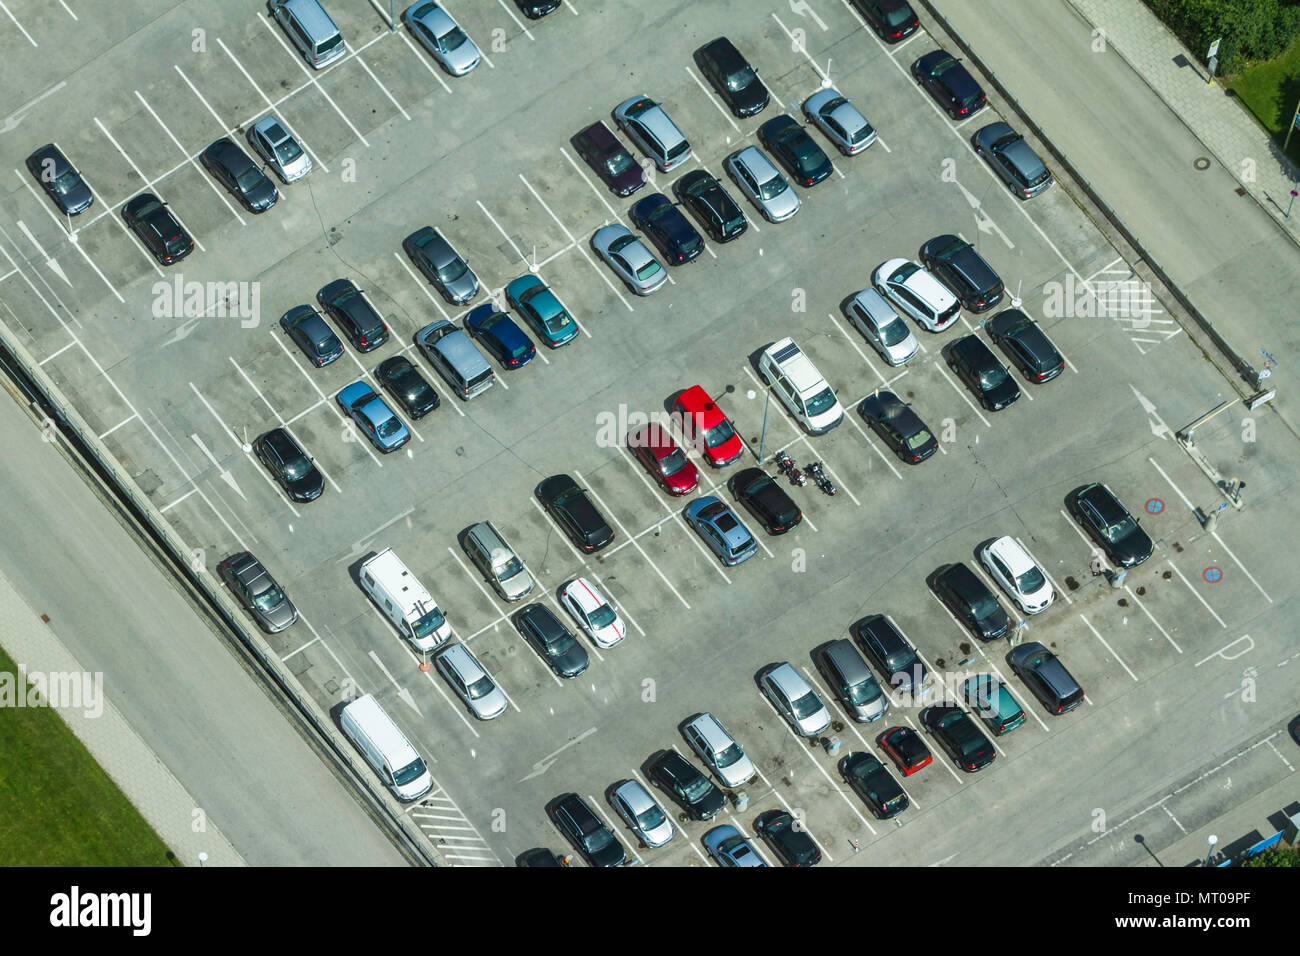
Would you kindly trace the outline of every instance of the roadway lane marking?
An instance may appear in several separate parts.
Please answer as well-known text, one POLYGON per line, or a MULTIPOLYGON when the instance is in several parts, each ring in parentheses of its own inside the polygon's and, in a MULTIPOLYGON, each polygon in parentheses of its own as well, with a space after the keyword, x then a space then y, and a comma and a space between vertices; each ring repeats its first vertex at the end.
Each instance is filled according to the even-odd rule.
MULTIPOLYGON (((17 168, 13 171, 39 204, 64 233, 71 245, 75 248, 119 301, 124 303, 124 299, 116 288, 84 250, 76 238, 77 229, 73 229, 71 233, 67 232, 68 226, 57 218, 49 209, 46 203, 17 168)), ((15 273, 16 269, 0 277, 0 281, 15 273)))
POLYGON ((688 65, 685 70, 705 94, 709 101, 713 104, 729 123, 739 136, 741 130, 731 117, 730 112, 717 102, 712 93, 688 65))
POLYGON ((1226 624, 1210 606, 1199 592, 1192 586, 1188 580, 1177 567, 1173 565, 1171 561, 1167 560, 1168 565, 1178 576, 1188 589, 1202 604, 1211 615, 1220 623, 1221 627, 1226 628, 1226 624))
POLYGON ((1181 649, 1154 617, 1133 591, 1126 584, 1124 589, 1138 606, 1146 615, 1178 653, 1182 653, 1181 649))
POLYGON ((1119 656, 1101 636, 1094 626, 1090 623, 1084 615, 1080 612, 1079 617, 1113 657, 1118 661, 1123 668, 1136 683, 1138 679, 1119 656))
POLYGON ((173 507, 186 499, 197 491, 197 488, 191 488, 189 491, 160 508, 160 513, 165 513, 173 507))

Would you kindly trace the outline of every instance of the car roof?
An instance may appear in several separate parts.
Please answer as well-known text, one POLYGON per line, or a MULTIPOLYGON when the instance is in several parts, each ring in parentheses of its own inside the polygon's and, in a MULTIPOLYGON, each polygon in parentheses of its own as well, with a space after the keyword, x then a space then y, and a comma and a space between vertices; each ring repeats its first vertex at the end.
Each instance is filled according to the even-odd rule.
POLYGON ((599 591, 587 578, 580 577, 567 584, 564 591, 570 595, 584 611, 591 612, 607 603, 599 591))
POLYGON ((706 712, 693 719, 688 725, 695 729, 713 751, 720 751, 735 743, 734 738, 728 733, 711 713, 706 712))
POLYGON ((486 672, 474 657, 467 647, 460 643, 455 643, 439 653, 438 657, 447 663, 465 683, 470 683, 487 676, 486 672))
POLYGON ((756 146, 747 146, 734 154, 735 161, 745 166, 759 183, 763 183, 780 174, 774 164, 756 146))
POLYGON ((799 673, 790 662, 784 662, 771 669, 768 673, 768 677, 782 692, 791 701, 808 694, 812 689, 799 673))
POLYGON ((436 35, 440 37, 457 25, 447 12, 433 1, 420 6, 412 15, 413 18, 430 29, 436 35))
POLYGON ((292 138, 292 137, 283 124, 274 113, 269 113, 254 124, 253 129, 266 136, 273 146, 292 138), (278 138, 272 134, 272 128, 278 128, 284 136, 278 138))
POLYGON ((304 454, 301 448, 289 433, 284 428, 275 428, 265 433, 262 437, 264 442, 272 447, 281 458, 291 457, 304 454))
POLYGON ((646 448, 657 458, 662 458, 678 448, 668 429, 657 422, 650 422, 635 429, 628 434, 627 441, 629 447, 638 448, 646 448))
POLYGON ((994 541, 989 547, 989 551, 1004 562, 1013 575, 1017 576, 1037 566, 1034 561, 1020 544, 1012 536, 1004 536, 994 541))
POLYGON ((706 52, 717 60, 723 72, 731 72, 747 65, 747 61, 732 42, 724 35, 706 43, 700 48, 701 52, 706 52))
POLYGON ((996 358, 986 344, 972 332, 956 340, 950 347, 954 352, 968 360, 972 365, 979 363, 986 365, 998 364, 996 358))
POLYGON ((938 576, 962 599, 972 603, 991 592, 965 563, 959 562, 948 566, 938 576))
POLYGON ((726 417, 711 398, 703 386, 697 384, 683 391, 677 398, 677 403, 686 414, 697 416, 696 421, 702 424, 702 428, 709 428, 726 417))
POLYGON ((614 790, 614 794, 623 798, 632 812, 638 814, 650 809, 655 805, 654 799, 642 784, 636 780, 630 779, 625 781, 614 790))
POLYGON ((887 654, 896 649, 903 649, 912 650, 911 646, 903 636, 884 615, 877 615, 860 624, 860 629, 870 634, 881 646, 887 654))
POLYGON ((930 306, 934 307, 939 311, 943 311, 956 302, 955 296, 936 278, 923 268, 919 268, 903 280, 904 287, 923 298, 930 306))
POLYGON ((787 337, 768 347, 765 352, 780 369, 783 374, 801 395, 824 386, 825 381, 811 361, 791 338, 787 337))

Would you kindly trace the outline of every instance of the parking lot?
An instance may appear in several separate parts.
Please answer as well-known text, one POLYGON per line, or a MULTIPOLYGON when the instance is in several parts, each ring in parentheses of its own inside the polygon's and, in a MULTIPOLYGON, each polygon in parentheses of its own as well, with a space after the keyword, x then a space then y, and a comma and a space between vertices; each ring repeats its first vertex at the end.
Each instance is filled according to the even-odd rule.
MULTIPOLYGON (((259 4, 115 5, 113 12, 73 9, 101 38, 94 72, 62 59, 63 8, 6 0, 21 30, 0 73, 21 119, 0 138, 8 177, 0 220, 0 311, 210 571, 230 552, 251 549, 292 596, 301 620, 268 640, 324 709, 357 690, 375 693, 429 761, 436 790, 408 810, 449 865, 497 865, 536 845, 568 849, 542 809, 558 793, 582 793, 644 865, 703 864, 702 834, 719 821, 752 834, 753 817, 776 806, 799 811, 828 863, 1130 863, 1145 853, 1114 828, 1184 781, 1273 733, 1300 698, 1283 679, 1295 593, 1284 549, 1298 522, 1283 495, 1300 460, 1295 441, 1261 409, 1246 440, 1241 415, 1224 415, 1197 433, 1198 445, 1225 470, 1250 474, 1249 506, 1206 533, 1192 513, 1224 500, 1168 435, 1227 397, 1228 387, 1162 311, 1130 321, 1044 314, 1054 287, 1089 293, 1129 269, 1060 184, 1026 204, 1014 199, 968 145, 999 104, 959 124, 945 116, 907 73, 910 62, 942 42, 926 31, 887 48, 843 0, 801 4, 569 2, 540 22, 524 21, 510 0, 449 5, 487 56, 468 77, 447 77, 402 27, 390 33, 385 3, 326 2, 351 51, 343 61, 313 74, 259 4), (640 198, 701 166, 723 180, 721 162, 781 110, 791 113, 826 81, 852 99, 880 132, 877 143, 810 190, 792 221, 770 225, 738 196, 752 228, 670 273, 673 282, 649 298, 633 297, 589 247, 590 236, 640 198), (897 706, 878 724, 855 725, 830 698, 809 652, 871 613, 888 613, 936 674, 992 672, 1004 677, 1030 719, 997 742, 998 760, 980 775, 962 774, 936 745, 933 764, 903 781, 913 806, 896 820, 879 822, 837 775, 836 760, 897 723, 920 729, 915 707, 897 706), (989 317, 967 313, 946 333, 915 332, 924 350, 901 369, 886 366, 841 311, 879 264, 949 232, 973 242, 1067 358, 1066 372, 1041 387, 1020 380, 1022 400, 988 413, 945 365, 939 349, 989 317), (799 465, 821 459, 841 493, 789 487, 806 519, 741 565, 724 569, 681 516, 686 503, 659 490, 617 437, 697 382, 716 398, 748 445, 743 465, 785 449, 799 465), (535 271, 566 303, 584 334, 517 371, 497 370, 497 387, 461 403, 418 354, 412 335, 434 319, 461 320, 402 254, 401 239, 424 224, 438 228, 467 259, 494 301, 511 279, 535 271), (976 642, 925 586, 940 565, 964 560, 1000 595, 975 558, 980 545, 1002 534, 1018 537, 1053 579, 1059 600, 1015 634, 1055 649, 1087 691, 1085 707, 1050 716, 1005 664, 1006 645, 976 642), (604 796, 667 746, 689 752, 677 725, 700 710, 718 715, 760 769, 747 806, 706 824, 679 819, 680 836, 662 850, 639 848, 604 796), (534 596, 567 621, 556 591, 578 575, 596 581, 629 624, 625 642, 592 654, 589 671, 569 682, 553 677, 457 542, 465 527, 490 518, 539 580, 534 596), (511 701, 502 717, 479 723, 403 641, 357 585, 356 565, 385 546, 396 549, 511 701), (626 200, 613 196, 575 154, 568 138, 637 92, 658 100, 692 141, 693 160, 626 200), (261 216, 244 212, 196 161, 202 149, 274 109, 317 164, 261 216), (407 354, 441 393, 442 407, 415 423, 410 444, 385 457, 352 430, 333 396, 392 355, 407 354), (381 349, 311 369, 276 320, 341 276, 363 288, 394 334, 381 349), (1158 548, 1117 590, 1090 571, 1094 547, 1064 510, 1068 491, 1103 480, 1141 521, 1158 548), (766 406, 757 355, 791 335, 836 390, 846 421, 828 434, 809 438, 775 400, 766 406), (762 666, 787 659, 835 712, 838 756, 796 736, 756 689, 762 666), (746 54, 774 96, 758 117, 737 120, 700 78, 691 51, 724 33, 746 54), (566 472, 586 488, 617 534, 596 556, 581 556, 533 497, 539 480, 566 472), (940 441, 940 454, 914 468, 899 462, 856 411, 862 399, 886 387, 911 403, 940 441), (327 478, 320 500, 292 505, 244 445, 276 425, 290 429, 327 478), (162 269, 121 222, 120 205, 144 190, 164 197, 197 241, 191 257, 162 269), (97 200, 72 233, 22 165, 43 142, 56 142, 84 174, 97 200), (239 309, 178 306, 177 283, 236 283, 239 309), (1260 694, 1240 700, 1243 666, 1260 694)), ((1251 751, 1261 789, 1294 769, 1264 746, 1251 751)), ((726 477, 694 454, 703 492, 726 498, 726 477)), ((1174 809, 1168 841, 1192 824, 1174 809)), ((1187 814, 1213 814, 1223 803, 1206 798, 1187 814)))

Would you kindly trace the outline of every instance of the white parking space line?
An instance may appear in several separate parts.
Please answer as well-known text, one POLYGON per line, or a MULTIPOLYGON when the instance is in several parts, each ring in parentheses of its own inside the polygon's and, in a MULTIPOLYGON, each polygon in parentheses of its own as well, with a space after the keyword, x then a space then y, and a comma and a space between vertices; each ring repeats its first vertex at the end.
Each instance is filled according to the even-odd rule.
POLYGON ((259 474, 271 489, 274 497, 285 504, 296 518, 301 518, 301 514, 290 500, 282 494, 280 488, 253 455, 243 449, 243 445, 226 423, 192 382, 188 382, 190 388, 217 422, 237 449, 241 451, 255 472, 259 474))
POLYGON ((828 313, 828 317, 838 330, 854 349, 873 374, 886 386, 889 384, 881 373, 876 368, 857 343, 857 337, 849 333, 839 322, 832 313, 828 313))
POLYGON ((1064 518, 1067 524, 1071 527, 1084 543, 1088 549, 1090 558, 1096 557, 1101 559, 1103 566, 1107 565, 1104 553, 1093 544, 1064 509, 1058 509, 1058 513, 1064 518))
POLYGON ((476 739, 481 739, 480 734, 465 713, 465 706, 458 700, 453 700, 444 690, 442 686, 442 678, 434 676, 436 669, 432 667, 427 671, 419 671, 439 695, 456 714, 462 722, 470 731, 476 739))
POLYGON ((1031 559, 1043 572, 1052 586, 1055 593, 1065 598, 1068 604, 1074 603, 1067 593, 1060 588, 1047 570, 1045 565, 1037 559, 1017 535, 1014 539, 1031 559))
MULTIPOLYGON (((93 121, 103 134, 118 151, 145 184, 145 191, 153 190, 154 182, 145 177, 139 169, 100 121, 97 117, 93 117, 93 121)), ((182 225, 201 251, 207 251, 198 237, 184 222, 176 211, 169 208, 170 212, 182 225)), ((136 245, 140 246, 139 238, 133 235, 136 245)), ((151 261, 154 257, 145 250, 151 261)))
POLYGON ((48 362, 56 358, 68 349, 77 345, 78 341, 74 339, 63 346, 40 361, 38 364, 42 366, 48 362))
POLYGON ((1115 658, 1134 681, 1137 682, 1138 678, 1110 646, 1086 617, 1080 612, 1079 617, 1110 654, 1115 658))
POLYGON ((123 426, 136 418, 136 414, 132 414, 98 436, 100 440, 105 438, 123 426))
POLYGON ((672 591, 685 608, 690 609, 690 604, 686 601, 667 577, 628 531, 612 510, 607 506, 587 480, 575 469, 574 474, 591 495, 596 499, 604 513, 617 525, 625 537, 632 539, 634 548, 645 558, 661 579, 672 591))
MULTIPOLYGON (((268 18, 259 15, 255 18, 261 22, 281 46, 287 54, 309 79, 309 84, 315 88, 330 105, 358 139, 368 149, 370 144, 319 83, 316 78, 301 61, 301 57, 292 49, 279 31, 271 25, 268 18)), ((353 57, 360 51, 353 51, 353 57)))
POLYGON ((560 152, 606 207, 614 221, 623 222, 618 213, 610 204, 603 193, 592 181, 587 174, 562 146, 560 152))
POLYGON ((1228 555, 1270 604, 1274 603, 1273 600, 1224 542, 1217 532, 1211 532, 1212 536, 1219 545, 1228 555))
POLYGON ((384 94, 408 122, 412 119, 407 112, 373 72, 363 59, 358 56, 352 57, 371 78, 384 94))
POLYGON ((476 203, 484 214, 512 248, 519 259, 526 263, 529 262, 510 236, 486 208, 481 201, 476 200, 476 203))
POLYGON ((1222 619, 1205 600, 1203 596, 1194 588, 1183 574, 1172 562, 1167 560, 1167 564, 1185 585, 1188 589, 1201 603, 1222 627, 1226 628, 1226 624, 1222 619))
POLYGON ((962 388, 948 376, 943 367, 943 362, 936 360, 934 363, 934 367, 940 374, 953 388, 963 399, 987 427, 991 427, 988 421, 970 399, 970 398, 962 388))
POLYGON ((1190 512, 1191 511, 1195 512, 1196 509, 1184 493, 1178 487, 1161 467, 1155 461, 1150 455, 1147 460, 1161 475, 1170 486, 1178 495, 1190 512))
POLYGON ((172 141, 188 162, 199 174, 202 180, 207 184, 239 222, 241 226, 246 224, 243 218, 229 201, 224 191, 213 180, 212 176, 203 169, 199 165, 148 103, 139 91, 134 90, 136 97, 172 141))
MULTIPOLYGON (((375 394, 382 398, 381 388, 371 372, 360 361, 351 351, 345 352, 353 362, 364 380, 369 382, 375 394)), ((405 424, 411 434, 423 444, 424 439, 413 423, 405 420, 393 410, 394 415, 405 424)))
POLYGON ((535 38, 527 26, 516 16, 514 12, 505 0, 497 0, 501 6, 515 23, 531 41, 535 41, 535 38))
MULTIPOLYGON (((111 214, 112 210, 118 208, 105 202, 102 196, 96 191, 94 185, 87 180, 83 180, 96 200, 105 210, 99 215, 107 215, 130 240, 138 247, 139 241, 132 231, 126 226, 120 214, 116 215, 111 214)), ((147 260, 159 278, 165 278, 165 274, 151 255, 146 255, 147 260)), ((93 220, 80 228, 85 229, 99 218, 93 220)))
POLYGON ((398 34, 412 53, 428 71, 438 82, 446 93, 450 94, 452 92, 450 87, 437 70, 428 60, 428 56, 413 43, 406 35, 405 31, 398 30, 398 34))
MULTIPOLYGON (((828 691, 809 668, 805 665, 799 665, 811 684, 817 691, 824 701, 836 700, 833 694, 828 691)), ((864 747, 869 749, 867 742, 857 729, 854 720, 846 715, 846 719, 843 722, 857 737, 864 747)), ((875 829, 865 818, 860 816, 873 836, 878 835, 875 829)), ((836 783, 832 786, 848 800, 848 796, 840 789, 840 784, 836 783)))
POLYGON ((1126 584, 1124 589, 1137 606, 1145 613, 1148 618, 1157 628, 1176 651, 1181 654, 1182 650, 1178 645, 1159 623, 1137 596, 1126 584))
POLYGON ((8 17, 33 47, 39 46, 18 20, 14 16, 6 5, 0 0, 0 7, 8 17))
POLYGON ((816 62, 807 51, 804 42, 796 39, 795 35, 790 32, 785 26, 774 11, 771 15, 790 40, 795 49, 802 53, 821 78, 825 84, 829 84, 829 76, 816 62))
POLYGON ((531 494, 528 499, 542 516, 547 527, 561 539, 578 559, 585 569, 587 565, 584 555, 569 541, 568 537, 554 521, 541 504, 531 494))
POLYGON ((401 254, 395 251, 394 256, 407 273, 426 296, 435 306, 444 320, 451 321, 451 317, 445 310, 442 304, 429 288, 427 283, 418 275, 401 254))
MULTIPOLYGON (((19 179, 37 202, 65 234, 73 248, 78 252, 120 302, 125 303, 124 299, 112 283, 102 272, 97 265, 84 250, 76 238, 77 229, 73 229, 71 233, 67 232, 68 227, 64 222, 59 220, 49 208, 45 200, 37 193, 28 180, 16 167, 14 171, 19 179)), ((13 274, 12 272, 0 277, 0 281, 13 274)))
POLYGON ((688 65, 685 70, 691 77, 704 93, 706 97, 718 110, 721 113, 738 135, 741 133, 740 129, 731 116, 730 111, 721 104, 715 98, 713 93, 688 65))
POLYGON ((588 572, 588 574, 597 584, 602 593, 615 607, 618 611, 620 615, 628 620, 638 632, 641 636, 645 637, 645 632, 626 610, 626 608, 614 596, 606 586, 601 578, 593 572, 588 572))
POLYGON ((624 828, 621 820, 616 823, 606 811, 601 801, 597 801, 592 795, 588 794, 587 799, 602 819, 609 827, 622 846, 625 842, 627 848, 635 858, 638 864, 644 864, 644 861, 636 849, 635 838, 624 839, 618 832, 624 828))
MULTIPOLYGON (((268 110, 275 110, 279 104, 300 92, 308 83, 300 87, 273 103, 221 39, 217 37, 217 43, 267 105, 268 110)), ((314 166, 319 166, 323 172, 328 173, 329 168, 311 147, 287 121, 284 116, 277 113, 276 116, 279 121, 308 154, 312 160, 314 166)), ((245 127, 263 112, 259 111, 245 123, 245 127)))
POLYGON ((845 409, 845 418, 854 426, 870 449, 875 453, 896 478, 902 481, 902 476, 888 456, 876 446, 871 437, 856 421, 857 409, 861 406, 861 399, 849 409, 845 409))

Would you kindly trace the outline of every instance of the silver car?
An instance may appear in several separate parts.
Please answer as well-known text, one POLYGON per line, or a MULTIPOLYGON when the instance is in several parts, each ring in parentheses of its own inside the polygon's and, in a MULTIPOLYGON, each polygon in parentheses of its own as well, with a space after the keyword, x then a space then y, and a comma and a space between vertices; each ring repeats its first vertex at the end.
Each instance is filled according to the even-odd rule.
POLYGON ((756 146, 748 146, 728 156, 723 164, 728 175, 768 221, 775 223, 786 221, 796 214, 800 206, 799 198, 779 171, 756 146))
POLYGON ((1020 134, 1005 122, 997 122, 982 128, 972 135, 971 141, 977 153, 983 157, 1017 197, 1027 199, 1037 196, 1049 188, 1053 181, 1052 175, 1040 158, 1020 134))
POLYGON ((662 847, 670 841, 674 834, 674 828, 666 813, 644 786, 635 780, 627 780, 614 789, 610 796, 610 801, 615 810, 637 836, 643 846, 650 848, 662 847))
POLYGON ((848 99, 832 88, 826 88, 815 93, 804 102, 802 108, 804 115, 826 135, 843 155, 850 156, 862 152, 876 141, 877 133, 865 117, 848 99))
POLYGON ((464 76, 479 63, 481 56, 479 49, 450 15, 435 2, 417 2, 403 12, 402 19, 413 35, 452 76, 464 76))
POLYGON ((687 741, 703 761, 726 787, 733 789, 742 786, 757 776, 757 770, 740 746, 713 715, 704 712, 685 725, 683 732, 687 741))
POLYGON ((783 662, 772 666, 762 672, 760 682, 763 692, 782 715, 800 735, 811 738, 817 737, 829 727, 831 719, 830 714, 818 695, 789 662, 783 662))
POLYGON ((300 180, 312 171, 313 165, 310 157, 274 114, 267 114, 253 125, 247 134, 247 140, 251 148, 263 158, 285 185, 300 180))
POLYGON ((436 655, 434 661, 439 671, 477 717, 484 720, 495 718, 505 711, 508 702, 506 696, 465 645, 456 643, 436 655))
POLYGON ((874 288, 929 331, 937 333, 945 330, 958 320, 962 304, 938 279, 915 262, 902 258, 894 258, 883 263, 873 274, 872 281, 874 288))
POLYGON ((919 351, 919 343, 908 326, 884 297, 874 288, 869 288, 856 294, 846 309, 848 318, 854 326, 891 366, 902 366, 919 351))
POLYGON ((624 226, 617 224, 611 224, 598 229, 591 240, 592 247, 610 266, 636 295, 648 295, 658 290, 667 282, 668 274, 664 268, 641 241, 624 226))
POLYGON ((667 172, 678 167, 691 158, 691 147, 688 140, 659 104, 644 95, 636 95, 622 102, 613 110, 613 117, 616 123, 652 160, 659 172, 667 172))

